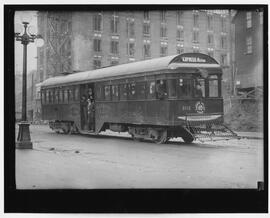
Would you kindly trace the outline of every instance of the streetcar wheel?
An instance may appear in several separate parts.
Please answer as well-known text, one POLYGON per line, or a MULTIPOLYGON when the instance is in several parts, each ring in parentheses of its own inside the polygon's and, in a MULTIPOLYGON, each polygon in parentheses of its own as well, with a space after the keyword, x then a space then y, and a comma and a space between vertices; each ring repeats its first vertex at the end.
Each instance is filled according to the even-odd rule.
POLYGON ((182 136, 182 138, 184 141, 184 142, 189 144, 193 142, 194 140, 195 139, 191 136, 182 136))
POLYGON ((155 143, 158 144, 162 144, 167 142, 168 141, 167 132, 166 130, 162 130, 164 131, 159 131, 157 136, 154 140, 155 143))

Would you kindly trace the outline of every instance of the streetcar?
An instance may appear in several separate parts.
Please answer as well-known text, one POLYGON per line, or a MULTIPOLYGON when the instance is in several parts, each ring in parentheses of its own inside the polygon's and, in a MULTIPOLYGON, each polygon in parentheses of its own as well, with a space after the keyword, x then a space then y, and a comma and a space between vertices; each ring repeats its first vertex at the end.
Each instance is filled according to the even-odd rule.
POLYGON ((216 60, 209 56, 201 53, 182 53, 184 54, 163 57, 130 63, 50 78, 44 81, 41 85, 42 120, 49 120, 49 127, 57 133, 61 132, 66 134, 77 133, 95 135, 107 130, 118 132, 128 132, 134 140, 150 140, 157 143, 164 143, 173 138, 181 137, 185 142, 190 143, 194 141, 208 139, 212 140, 238 138, 237 134, 223 124, 223 116, 222 79, 222 69, 216 60))

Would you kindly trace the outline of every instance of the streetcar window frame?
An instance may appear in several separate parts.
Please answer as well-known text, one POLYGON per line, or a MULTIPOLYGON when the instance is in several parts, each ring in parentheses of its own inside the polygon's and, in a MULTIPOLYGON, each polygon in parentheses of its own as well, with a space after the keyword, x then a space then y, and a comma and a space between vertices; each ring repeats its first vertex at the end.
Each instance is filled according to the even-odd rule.
POLYGON ((50 104, 50 93, 49 89, 46 89, 46 104, 50 104))
POLYGON ((126 83, 121 83, 120 85, 119 83, 120 93, 120 101, 127 101, 128 99, 128 84, 126 83))
POLYGON ((217 98, 221 97, 221 81, 220 83, 221 77, 219 75, 215 74, 211 74, 210 76, 209 74, 208 81, 208 97, 211 98, 217 98), (215 86, 215 95, 212 96, 211 93, 212 93, 210 89, 214 87, 215 86), (212 81, 217 83, 214 85, 214 86, 209 83, 213 82, 212 81))
POLYGON ((104 100, 107 101, 111 101, 112 97, 111 99, 111 85, 104 85, 104 100), (106 92, 106 88, 108 88, 107 90, 106 92))
POLYGON ((57 88, 55 88, 54 95, 54 100, 55 104, 59 104, 59 89, 57 88))
POLYGON ((178 99, 184 99, 193 98, 193 89, 194 91, 193 82, 194 84, 193 79, 191 75, 190 76, 184 75, 186 76, 181 76, 178 78, 177 87, 177 95, 178 99), (184 86, 187 86, 187 90, 184 90, 184 86))
POLYGON ((156 81, 154 80, 149 80, 151 81, 147 81, 146 89, 147 99, 154 100, 152 99, 156 99, 156 81))
POLYGON ((130 82, 128 85, 128 100, 137 100, 136 87, 136 83, 134 82, 130 82))
POLYGON ((73 86, 69 86, 67 87, 68 95, 68 102, 74 102, 74 87, 73 86))
POLYGON ((146 82, 137 82, 135 86, 135 91, 136 91, 135 95, 137 100, 144 100, 146 97, 146 82))
POLYGON ((96 92, 95 93, 96 97, 95 95, 96 100, 102 101, 103 99, 104 101, 104 89, 102 84, 96 84, 96 92))
POLYGON ((175 98, 173 99, 177 98, 177 79, 167 79, 167 85, 168 89, 167 87, 168 97, 171 98, 175 98))
POLYGON ((63 90, 63 102, 64 104, 68 103, 68 90, 69 89, 65 88, 63 90))
POLYGON ((63 89, 61 88, 59 88, 59 104, 63 104, 64 99, 63 96, 64 98, 63 93, 63 89))
POLYGON ((118 84, 113 84, 115 85, 111 85, 111 93, 112 101, 119 101, 119 88, 118 84))
POLYGON ((79 85, 75 85, 74 88, 74 100, 75 102, 79 102, 80 100, 80 89, 79 85))
POLYGON ((41 100, 42 104, 46 104, 46 89, 43 89, 41 92, 41 100))

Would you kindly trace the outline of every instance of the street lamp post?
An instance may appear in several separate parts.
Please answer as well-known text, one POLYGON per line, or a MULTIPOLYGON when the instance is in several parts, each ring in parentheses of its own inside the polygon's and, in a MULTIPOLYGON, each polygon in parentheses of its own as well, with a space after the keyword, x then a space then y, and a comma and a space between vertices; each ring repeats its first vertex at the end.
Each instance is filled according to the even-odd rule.
POLYGON ((16 41, 20 41, 23 46, 23 74, 22 95, 22 117, 21 122, 17 125, 19 125, 19 131, 16 144, 16 148, 28 149, 32 149, 32 144, 30 135, 29 126, 30 125, 27 120, 27 46, 29 43, 41 40, 38 46, 42 46, 43 42, 44 41, 40 38, 42 37, 39 35, 34 34, 30 32, 28 26, 29 22, 22 22, 24 29, 22 34, 19 34, 23 31, 17 30, 15 28, 15 37, 16 41))

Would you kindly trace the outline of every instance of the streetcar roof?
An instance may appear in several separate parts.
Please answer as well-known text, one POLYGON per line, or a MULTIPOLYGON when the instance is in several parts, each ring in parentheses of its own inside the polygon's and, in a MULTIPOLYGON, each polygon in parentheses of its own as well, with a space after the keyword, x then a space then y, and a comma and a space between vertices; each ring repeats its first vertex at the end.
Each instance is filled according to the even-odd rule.
POLYGON ((42 82, 42 86, 53 86, 78 83, 84 83, 88 81, 97 81, 112 78, 119 78, 141 73, 152 72, 167 70, 170 72, 170 70, 174 70, 180 68, 220 68, 220 66, 214 59, 209 56, 203 54, 197 53, 183 53, 185 54, 169 56, 147 60, 118 65, 94 70, 77 73, 67 75, 63 76, 59 76, 50 78, 42 82), (200 55, 200 59, 191 59, 193 55, 200 55), (179 61, 181 57, 184 61, 183 57, 192 62, 185 61, 187 62, 179 61), (207 58, 207 61, 203 62, 201 57, 207 58), (196 62, 196 60, 201 60, 201 62, 196 62))

